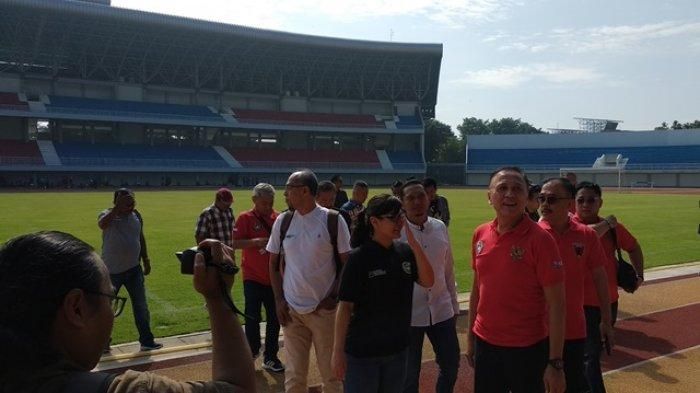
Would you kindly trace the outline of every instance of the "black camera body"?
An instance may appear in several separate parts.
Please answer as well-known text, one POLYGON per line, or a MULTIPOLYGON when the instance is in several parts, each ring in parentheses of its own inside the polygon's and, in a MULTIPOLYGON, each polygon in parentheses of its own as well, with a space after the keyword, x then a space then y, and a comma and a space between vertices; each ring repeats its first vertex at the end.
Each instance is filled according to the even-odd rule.
POLYGON ((239 267, 233 264, 224 263, 224 264, 215 263, 212 257, 210 248, 203 248, 201 249, 195 246, 181 252, 177 252, 176 255, 181 264, 180 268, 181 274, 185 274, 190 275, 194 274, 194 264, 196 253, 202 253, 205 259, 205 264, 208 266, 214 266, 224 274, 234 275, 241 269, 239 267))

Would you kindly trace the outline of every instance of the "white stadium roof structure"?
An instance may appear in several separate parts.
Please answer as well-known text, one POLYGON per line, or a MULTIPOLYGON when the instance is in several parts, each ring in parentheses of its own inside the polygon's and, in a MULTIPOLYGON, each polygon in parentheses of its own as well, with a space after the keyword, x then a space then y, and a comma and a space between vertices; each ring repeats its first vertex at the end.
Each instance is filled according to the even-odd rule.
POLYGON ((352 40, 287 33, 119 8, 85 2, 61 0, 0 0, 0 73, 130 83, 257 94, 282 95, 286 92, 295 92, 309 98, 419 102, 425 117, 434 117, 442 52, 442 44, 419 44, 352 40))

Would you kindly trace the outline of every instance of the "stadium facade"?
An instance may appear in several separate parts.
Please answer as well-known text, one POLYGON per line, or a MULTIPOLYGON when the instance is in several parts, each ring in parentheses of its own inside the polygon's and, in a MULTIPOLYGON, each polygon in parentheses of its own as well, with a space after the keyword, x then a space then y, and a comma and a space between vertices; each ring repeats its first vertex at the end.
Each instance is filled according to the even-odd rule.
POLYGON ((565 171, 577 172, 579 181, 590 180, 605 186, 634 187, 700 187, 700 130, 663 130, 659 131, 608 131, 600 132, 517 135, 477 135, 469 137, 466 152, 466 184, 474 186, 487 185, 490 172, 503 165, 517 165, 524 169, 533 182, 539 182, 550 177, 558 176, 565 171))
POLYGON ((424 119, 434 117, 443 45, 364 41, 293 34, 118 8, 101 3, 57 0, 0 0, 0 185, 65 184, 193 185, 218 184, 249 185, 261 180, 281 185, 290 171, 308 167, 325 177, 340 172, 347 182, 360 178, 375 184, 387 184, 396 179, 426 174, 423 152, 424 119))

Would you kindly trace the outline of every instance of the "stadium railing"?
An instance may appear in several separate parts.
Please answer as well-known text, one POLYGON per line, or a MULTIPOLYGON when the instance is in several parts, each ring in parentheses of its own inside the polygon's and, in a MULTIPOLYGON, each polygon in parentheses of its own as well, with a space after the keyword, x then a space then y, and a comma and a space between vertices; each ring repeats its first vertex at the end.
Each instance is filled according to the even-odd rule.
POLYGON ((146 112, 130 111, 105 110, 85 108, 64 107, 52 105, 47 107, 47 112, 70 114, 83 114, 107 116, 122 117, 141 118, 178 119, 183 120, 206 121, 225 122, 225 119, 218 115, 212 114, 212 116, 201 116, 173 114, 146 112))
POLYGON ((158 167, 171 166, 183 168, 187 167, 210 168, 225 168, 229 166, 222 160, 193 160, 161 159, 129 158, 100 158, 94 157, 90 158, 82 157, 62 157, 61 158, 63 165, 70 166, 103 166, 107 167, 114 166, 129 166, 158 167))
POLYGON ((43 158, 39 157, 22 157, 4 156, 0 156, 0 165, 6 165, 10 166, 17 165, 45 165, 43 158))

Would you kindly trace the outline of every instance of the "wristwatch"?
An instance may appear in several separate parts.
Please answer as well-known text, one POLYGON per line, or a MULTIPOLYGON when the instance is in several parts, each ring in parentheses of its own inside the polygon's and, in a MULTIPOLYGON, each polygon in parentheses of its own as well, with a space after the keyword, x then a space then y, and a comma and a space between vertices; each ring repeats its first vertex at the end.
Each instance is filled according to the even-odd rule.
POLYGON ((564 362, 563 359, 559 358, 555 358, 553 359, 549 359, 547 364, 557 370, 563 370, 564 366, 564 362))

